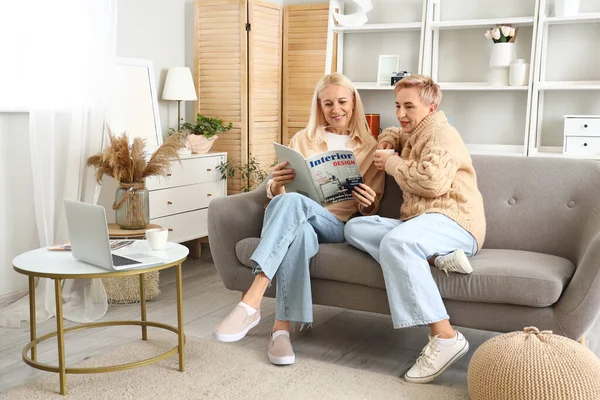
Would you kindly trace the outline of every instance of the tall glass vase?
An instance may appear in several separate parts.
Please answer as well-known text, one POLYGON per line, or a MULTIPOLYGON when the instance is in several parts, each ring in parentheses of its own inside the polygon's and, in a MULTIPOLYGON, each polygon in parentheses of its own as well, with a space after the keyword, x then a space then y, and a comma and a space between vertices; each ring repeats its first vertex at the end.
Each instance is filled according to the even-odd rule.
POLYGON ((143 181, 139 183, 120 183, 115 195, 115 201, 113 207, 116 213, 116 223, 123 229, 144 229, 149 223, 149 192, 143 181))

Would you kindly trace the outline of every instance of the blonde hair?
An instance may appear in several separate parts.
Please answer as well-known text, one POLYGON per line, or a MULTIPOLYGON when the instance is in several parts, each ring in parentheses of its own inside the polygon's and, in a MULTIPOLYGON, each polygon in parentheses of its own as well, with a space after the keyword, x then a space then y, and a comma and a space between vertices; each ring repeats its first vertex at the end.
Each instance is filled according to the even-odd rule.
POLYGON ((317 84, 313 95, 310 115, 306 130, 309 141, 314 141, 318 138, 319 132, 319 128, 326 128, 328 124, 319 103, 319 95, 328 85, 339 85, 348 89, 352 93, 353 107, 353 113, 348 125, 350 132, 354 132, 361 140, 365 144, 375 142, 370 134, 364 111, 363 105, 358 92, 352 83, 347 77, 340 73, 335 72, 323 76, 317 84))
POLYGON ((433 81, 430 77, 416 74, 415 75, 411 75, 402 79, 395 84, 394 89, 396 96, 400 90, 406 88, 420 88, 420 97, 422 102, 427 106, 434 104, 438 107, 442 99, 442 93, 439 85, 433 81))

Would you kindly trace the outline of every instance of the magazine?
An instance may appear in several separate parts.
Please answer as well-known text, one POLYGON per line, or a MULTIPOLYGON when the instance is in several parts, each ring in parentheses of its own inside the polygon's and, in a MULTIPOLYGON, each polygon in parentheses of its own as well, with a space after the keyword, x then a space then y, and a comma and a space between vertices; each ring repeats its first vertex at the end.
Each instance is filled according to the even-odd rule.
POLYGON ((287 193, 294 192, 302 194, 322 205, 335 203, 354 199, 352 193, 354 188, 364 181, 354 154, 351 150, 334 150, 325 152, 306 158, 300 152, 275 142, 275 149, 279 162, 288 161, 288 167, 295 170, 295 179, 284 186, 287 193))
MULTIPOLYGON (((135 241, 131 240, 111 240, 110 242, 110 246, 112 251, 125 247, 133 243, 135 241)), ((70 242, 64 244, 47 247, 48 250, 53 251, 71 251, 71 247, 70 242)))

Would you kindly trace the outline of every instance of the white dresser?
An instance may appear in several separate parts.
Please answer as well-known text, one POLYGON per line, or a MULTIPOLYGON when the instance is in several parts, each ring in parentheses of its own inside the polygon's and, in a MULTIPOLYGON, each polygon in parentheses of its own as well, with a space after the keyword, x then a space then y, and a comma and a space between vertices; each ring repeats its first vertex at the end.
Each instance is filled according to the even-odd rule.
POLYGON ((564 145, 563 150, 564 154, 571 156, 579 156, 589 158, 600 158, 600 115, 564 115, 564 145))
POLYGON ((221 152, 210 152, 205 154, 195 154, 187 156, 181 156, 181 162, 174 162, 168 177, 150 177, 145 181, 149 191, 149 200, 150 222, 169 229, 169 241, 178 243, 207 236, 207 216, 209 202, 214 198, 227 195, 227 180, 221 180, 221 175, 217 169, 218 164, 227 160, 227 153, 221 152))

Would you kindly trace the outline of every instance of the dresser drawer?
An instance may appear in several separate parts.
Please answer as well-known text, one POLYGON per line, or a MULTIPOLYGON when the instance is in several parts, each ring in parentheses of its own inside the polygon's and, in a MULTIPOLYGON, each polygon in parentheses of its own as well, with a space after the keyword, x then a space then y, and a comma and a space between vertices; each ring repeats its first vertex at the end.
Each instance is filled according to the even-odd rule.
POLYGON ((208 235, 207 228, 207 217, 208 209, 194 211, 160 218, 151 219, 150 222, 161 226, 170 230, 168 240, 172 242, 181 242, 198 238, 203 237, 208 235))
POLYGON ((225 160, 223 155, 189 158, 182 158, 180 163, 176 161, 173 162, 170 174, 167 178, 154 176, 147 179, 146 184, 149 190, 161 189, 214 181, 219 181, 221 176, 216 167, 225 160))
POLYGON ((564 121, 564 130, 565 136, 600 136, 600 118, 590 118, 584 117, 574 118, 570 118, 566 117, 564 121))
POLYGON ((565 138, 565 153, 570 155, 583 156, 600 156, 600 137, 582 137, 570 136, 565 138))
POLYGON ((224 195, 224 181, 218 181, 204 183, 151 191, 149 194, 150 218, 157 218, 189 211, 208 207, 208 204, 212 198, 219 197, 224 195))

